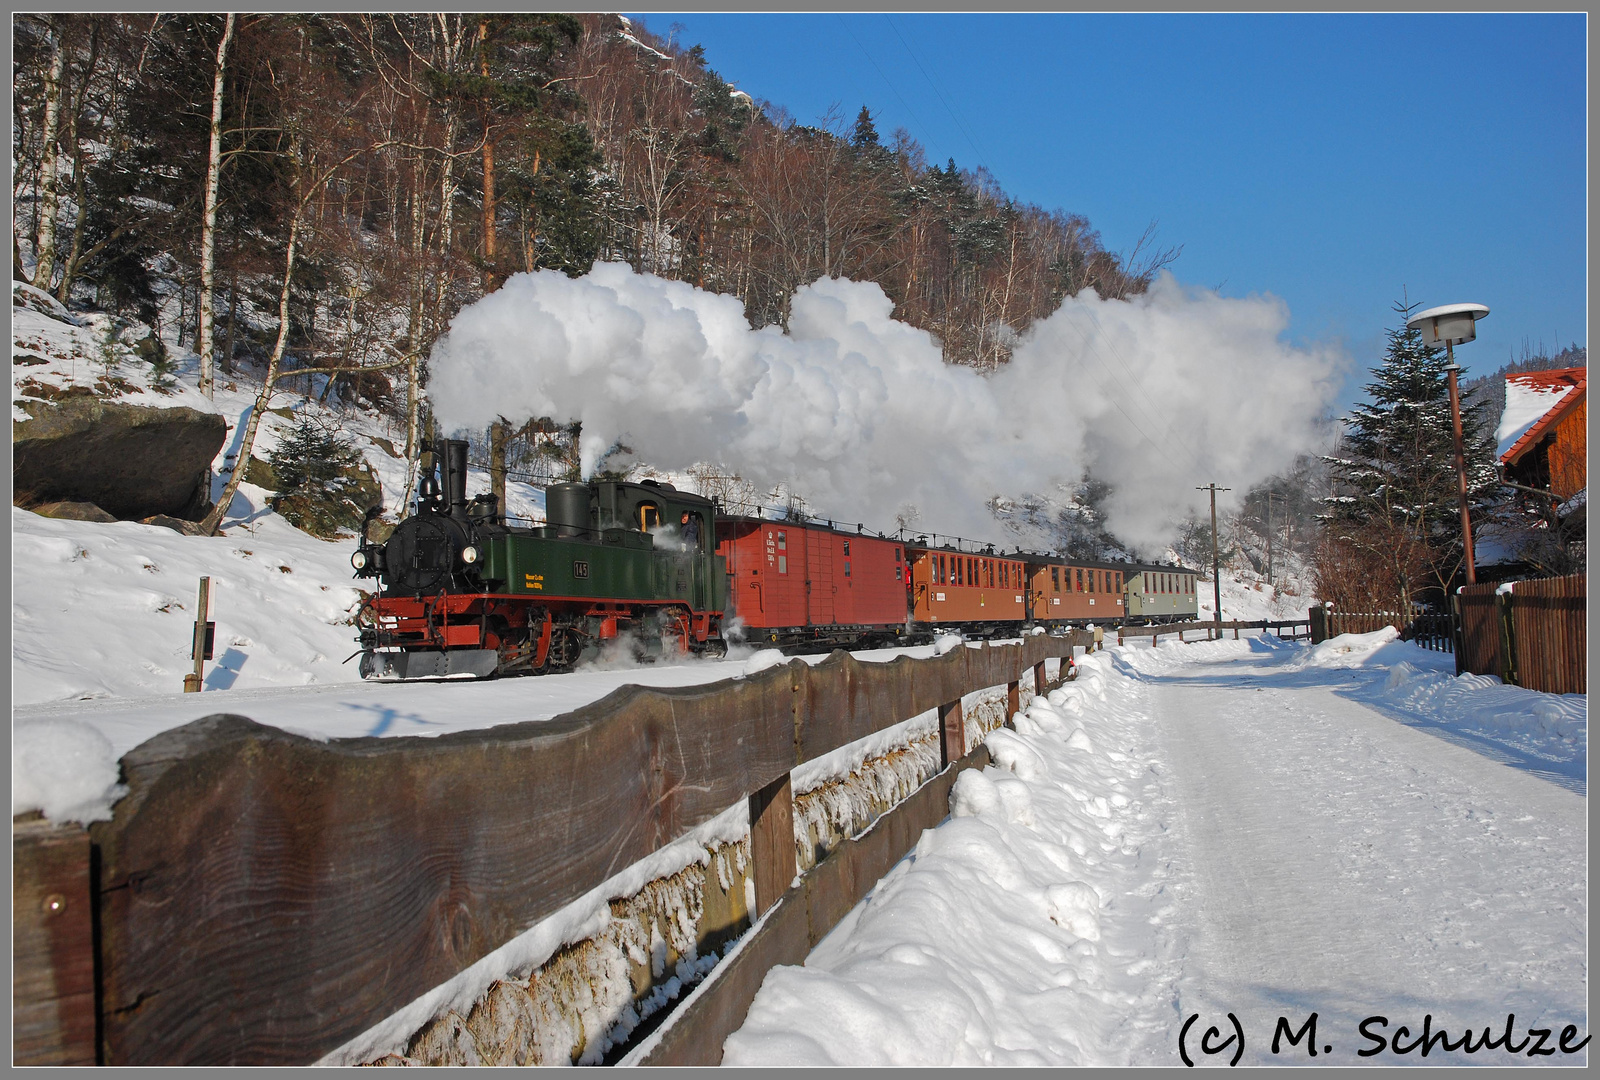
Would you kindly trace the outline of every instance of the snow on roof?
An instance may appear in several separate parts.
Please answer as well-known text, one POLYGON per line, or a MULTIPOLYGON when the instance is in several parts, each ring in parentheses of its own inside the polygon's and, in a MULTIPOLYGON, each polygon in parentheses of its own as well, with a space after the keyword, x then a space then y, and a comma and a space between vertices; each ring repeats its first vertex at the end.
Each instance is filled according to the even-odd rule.
POLYGON ((1580 400, 1585 392, 1586 367, 1506 376, 1506 403, 1496 434, 1498 459, 1505 464, 1512 464, 1539 440, 1566 406, 1580 400))

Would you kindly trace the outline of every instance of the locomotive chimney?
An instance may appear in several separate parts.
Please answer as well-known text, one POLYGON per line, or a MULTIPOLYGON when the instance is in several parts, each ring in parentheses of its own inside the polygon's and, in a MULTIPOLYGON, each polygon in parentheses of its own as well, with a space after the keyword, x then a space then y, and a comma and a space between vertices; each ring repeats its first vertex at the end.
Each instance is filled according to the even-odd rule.
POLYGON ((465 516, 467 500, 466 494, 467 469, 469 442, 462 440, 449 440, 445 442, 446 492, 448 503, 448 511, 451 516, 460 518, 465 516))

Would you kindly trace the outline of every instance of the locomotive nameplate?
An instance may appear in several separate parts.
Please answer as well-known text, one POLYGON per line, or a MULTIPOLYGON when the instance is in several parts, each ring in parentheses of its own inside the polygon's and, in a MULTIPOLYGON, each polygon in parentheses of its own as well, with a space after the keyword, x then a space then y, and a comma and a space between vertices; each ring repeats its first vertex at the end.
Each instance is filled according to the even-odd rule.
POLYGON ((543 574, 537 574, 527 573, 525 576, 525 588, 532 590, 543 590, 543 574))
POLYGON ((589 576, 589 564, 585 561, 574 561, 573 566, 573 577, 579 579, 587 579, 589 576))

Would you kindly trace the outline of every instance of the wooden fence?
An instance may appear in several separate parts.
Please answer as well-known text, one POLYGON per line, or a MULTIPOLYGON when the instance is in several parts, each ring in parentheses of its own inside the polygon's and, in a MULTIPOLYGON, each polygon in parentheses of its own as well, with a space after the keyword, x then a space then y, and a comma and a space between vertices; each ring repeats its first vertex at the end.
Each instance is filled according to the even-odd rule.
POLYGON ((1339 635, 1372 633, 1390 625, 1400 631, 1400 639, 1414 642, 1418 646, 1435 651, 1454 652, 1456 647, 1455 624, 1451 615, 1407 615, 1396 612, 1343 612, 1325 608, 1312 608, 1311 613, 1311 642, 1317 643, 1339 635))
POLYGON ((1282 640, 1295 640, 1312 637, 1312 619, 1290 620, 1228 621, 1196 621, 1145 626, 1129 626, 1117 628, 1117 642, 1122 645, 1129 638, 1150 637, 1153 645, 1158 643, 1161 636, 1176 635, 1181 643, 1196 640, 1209 640, 1223 635, 1231 629, 1234 640, 1239 639, 1241 630, 1270 630, 1282 640))
POLYGON ((1515 582, 1507 586, 1488 583, 1461 587, 1454 598, 1460 623, 1461 648, 1458 654, 1457 670, 1496 675, 1506 682, 1549 693, 1586 693, 1586 574, 1515 582))
MULTIPOLYGON (((749 801, 756 915, 772 908, 796 876, 789 770, 806 761, 934 708, 938 710, 943 765, 961 762, 965 735, 959 700, 967 693, 1006 684, 1014 711, 1025 670, 1042 683, 1045 661, 1093 639, 1079 631, 1068 638, 1035 635, 1018 644, 955 649, 935 658, 866 665, 841 652, 813 667, 799 660, 738 680, 685 688, 626 688, 556 719, 422 738, 311 740, 231 715, 214 715, 156 736, 122 758, 122 778, 130 789, 109 820, 83 829, 14 825, 14 1062, 156 1065, 312 1063, 622 870, 740 801, 749 801)), ((862 876, 921 832, 880 823, 880 836, 847 845, 816 868, 798 910, 843 913, 876 878, 862 876)), ((932 794, 922 815, 945 812, 932 794)), ((808 939, 833 924, 808 924, 808 939)))

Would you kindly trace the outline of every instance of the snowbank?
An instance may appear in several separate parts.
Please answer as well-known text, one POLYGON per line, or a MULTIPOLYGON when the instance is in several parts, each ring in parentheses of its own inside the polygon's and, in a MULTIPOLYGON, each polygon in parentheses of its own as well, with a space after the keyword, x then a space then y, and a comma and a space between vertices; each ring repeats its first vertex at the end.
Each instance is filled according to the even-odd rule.
POLYGON ((1119 957, 1153 954, 1167 900, 1149 885, 1160 868, 1140 859, 1140 846, 1157 827, 1146 811, 1153 775, 1138 736, 1138 687, 1103 653, 1081 659, 1077 681, 1034 700, 1015 718, 1016 730, 997 729, 985 739, 997 765, 961 774, 951 793, 951 819, 923 835, 918 844, 816 948, 803 967, 781 966, 770 971, 742 1028, 724 1043, 724 1065, 1010 1065, 1146 1063, 1146 1036, 1164 1027, 1174 970, 1160 963, 1125 964, 1119 957))
POLYGON ((1304 653, 1293 658, 1285 665, 1287 670, 1301 670, 1309 668, 1321 668, 1332 669, 1362 667, 1384 662, 1380 654, 1385 647, 1399 640, 1399 631, 1390 625, 1370 633, 1339 635, 1312 646, 1304 653))
POLYGON ((1555 695, 1502 684, 1498 678, 1467 673, 1458 676, 1401 661, 1394 664, 1377 696, 1385 703, 1439 723, 1513 745, 1556 761, 1582 761, 1586 754, 1586 694, 1555 695))

